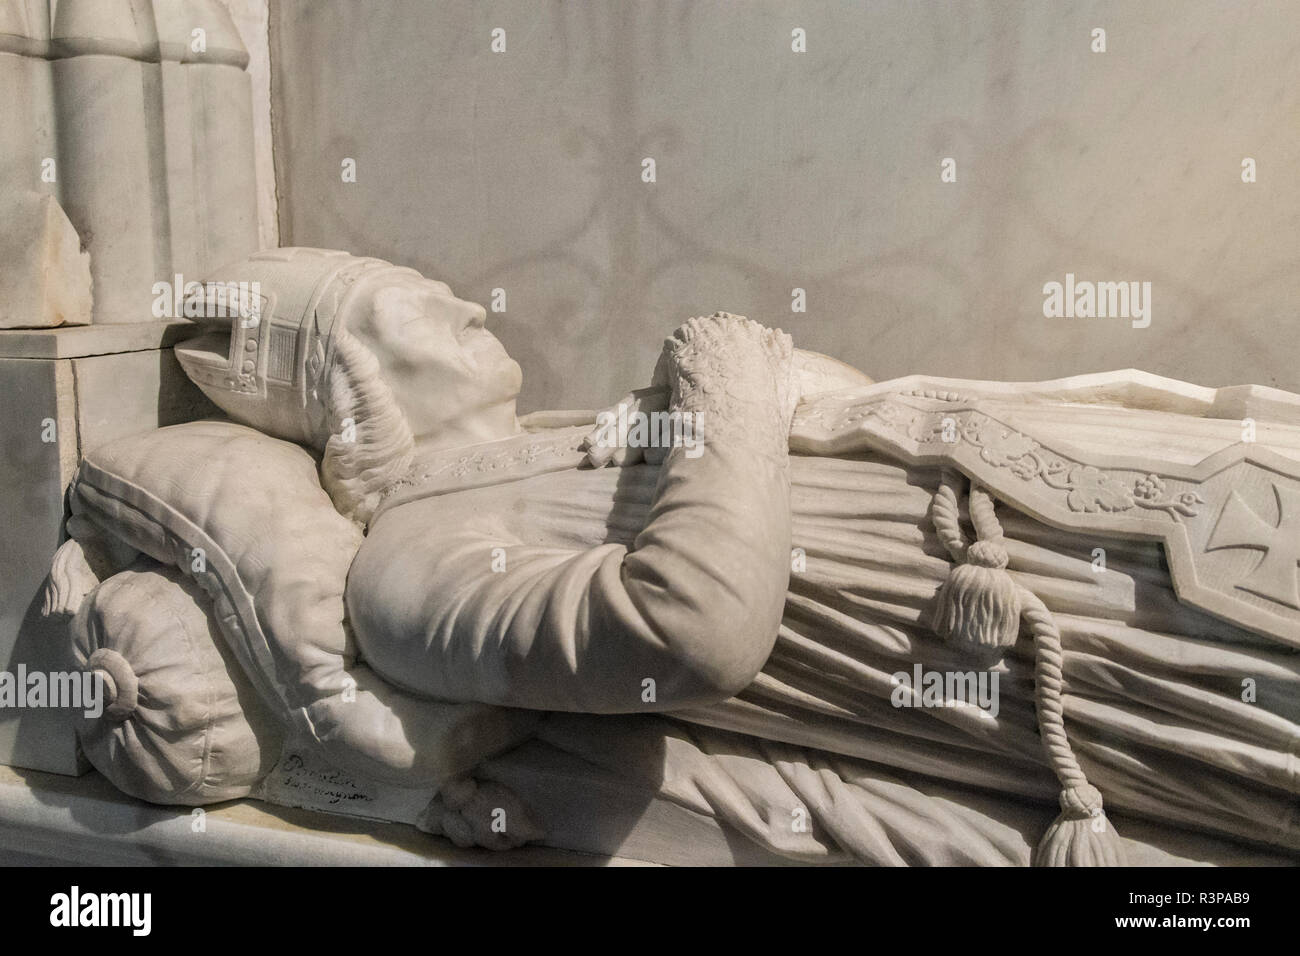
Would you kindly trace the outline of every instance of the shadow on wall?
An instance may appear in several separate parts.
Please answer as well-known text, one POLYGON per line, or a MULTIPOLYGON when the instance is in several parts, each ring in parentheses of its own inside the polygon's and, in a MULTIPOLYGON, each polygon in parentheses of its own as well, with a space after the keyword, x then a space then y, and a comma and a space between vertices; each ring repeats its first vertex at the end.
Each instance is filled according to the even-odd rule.
POLYGON ((1300 7, 1264 2, 1076 5, 813 2, 480 2, 353 4, 342 0, 278 0, 270 14, 281 241, 344 248, 413 266, 489 307, 489 320, 526 371, 522 407, 595 407, 648 380, 662 337, 689 315, 725 308, 792 331, 798 345, 842 358, 878 380, 912 372, 1001 379, 1039 379, 1131 365, 1209 385, 1249 382, 1298 389, 1300 276, 1294 237, 1300 214, 1300 126, 1293 124, 1300 7), (1045 316, 1045 284, 1151 282, 1149 327, 1137 328, 1121 302, 1079 301, 1061 317, 1045 316))

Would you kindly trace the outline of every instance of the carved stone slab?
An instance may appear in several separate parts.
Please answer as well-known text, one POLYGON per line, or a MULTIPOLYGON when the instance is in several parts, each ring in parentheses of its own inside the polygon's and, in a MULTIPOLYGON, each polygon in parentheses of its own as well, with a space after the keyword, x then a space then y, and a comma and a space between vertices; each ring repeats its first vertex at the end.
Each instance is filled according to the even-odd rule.
POLYGON ((800 416, 801 442, 810 449, 845 451, 856 443, 916 464, 954 466, 1013 507, 1051 526, 1088 535, 1163 541, 1175 591, 1183 602, 1295 647, 1300 647, 1300 462, 1255 443, 1241 442, 1225 447, 1194 464, 1161 460, 1159 454, 1144 454, 1140 429, 1125 436, 1123 417, 1117 417, 1114 447, 1132 449, 1132 454, 1079 453, 1063 435, 1039 434, 1010 423, 1004 402, 965 397, 956 391, 881 392, 872 388, 845 402, 824 402, 800 416))

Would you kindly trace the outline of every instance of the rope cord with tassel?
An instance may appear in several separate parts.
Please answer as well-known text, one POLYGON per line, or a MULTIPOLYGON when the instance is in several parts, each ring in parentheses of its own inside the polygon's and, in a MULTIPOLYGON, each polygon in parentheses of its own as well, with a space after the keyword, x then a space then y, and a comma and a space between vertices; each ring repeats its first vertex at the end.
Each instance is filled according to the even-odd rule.
POLYGON ((960 473, 945 468, 931 505, 931 518, 938 536, 956 563, 940 591, 933 626, 948 642, 985 656, 1003 651, 1018 640, 1022 618, 1033 636, 1035 651, 1035 706, 1040 733, 1051 767, 1061 785, 1060 814, 1051 825, 1032 858, 1035 866, 1107 866, 1124 864, 1123 846, 1105 816, 1101 793, 1088 782, 1067 738, 1063 714, 1063 651, 1060 633, 1047 606, 1031 591, 1017 584, 1006 570, 1009 560, 994 500, 986 490, 972 482, 968 509, 976 534, 975 542, 967 546, 960 522, 960 473))

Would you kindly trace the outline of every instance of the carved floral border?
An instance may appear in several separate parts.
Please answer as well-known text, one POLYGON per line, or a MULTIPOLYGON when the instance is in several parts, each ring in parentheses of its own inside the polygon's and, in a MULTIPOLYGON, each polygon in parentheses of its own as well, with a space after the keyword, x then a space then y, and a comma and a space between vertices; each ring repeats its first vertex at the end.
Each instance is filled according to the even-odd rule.
MULTIPOLYGON (((844 431, 873 417, 888 429, 920 445, 968 443, 978 450, 980 459, 995 468, 1006 469, 1022 482, 1039 483, 1056 492, 1063 492, 1066 506, 1075 513, 1121 513, 1137 509, 1162 512, 1176 522, 1199 515, 1199 507, 1207 502, 1193 489, 1171 488, 1169 479, 1153 472, 1144 473, 1121 469, 1105 469, 1071 459, 1051 451, 1034 438, 1003 423, 977 409, 920 409, 898 401, 894 399, 843 409, 832 424, 833 431, 844 431)), ((956 395, 926 393, 918 397, 946 402, 960 400, 956 395)), ((810 419, 825 421, 825 416, 815 411, 810 419)))

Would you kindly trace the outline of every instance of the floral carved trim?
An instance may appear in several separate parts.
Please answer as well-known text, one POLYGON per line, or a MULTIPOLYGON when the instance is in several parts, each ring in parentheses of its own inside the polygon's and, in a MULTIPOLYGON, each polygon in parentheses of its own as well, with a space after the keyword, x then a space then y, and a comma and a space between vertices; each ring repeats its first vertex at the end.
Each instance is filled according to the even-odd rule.
POLYGON ((993 467, 1004 469, 1022 481, 1039 483, 1064 494, 1064 503, 1071 512, 1090 514, 1127 512, 1137 509, 1162 512, 1176 522, 1185 517, 1196 517, 1205 501, 1195 490, 1171 490, 1165 477, 1155 473, 1105 469, 1066 458, 1043 446, 1038 440, 1008 426, 977 409, 917 408, 906 400, 911 397, 950 403, 954 397, 927 394, 894 398, 846 407, 828 416, 825 410, 815 410, 808 418, 837 431, 853 429, 873 420, 884 428, 921 445, 967 443, 978 450, 980 459, 993 467))
POLYGON ((526 436, 493 444, 485 449, 436 457, 431 461, 414 465, 411 472, 387 486, 381 497, 386 500, 405 490, 434 482, 439 479, 465 480, 473 477, 494 475, 516 476, 517 470, 540 464, 544 467, 549 463, 565 463, 575 455, 581 455, 580 444, 588 429, 583 426, 564 429, 559 435, 542 437, 526 436))

